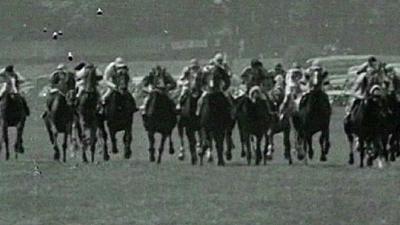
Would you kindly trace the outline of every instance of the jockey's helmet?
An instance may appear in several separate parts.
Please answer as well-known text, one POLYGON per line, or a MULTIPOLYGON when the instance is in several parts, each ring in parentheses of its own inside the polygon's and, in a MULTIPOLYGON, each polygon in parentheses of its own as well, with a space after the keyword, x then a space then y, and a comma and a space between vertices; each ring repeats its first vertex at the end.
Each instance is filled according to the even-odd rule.
POLYGON ((118 67, 125 67, 126 66, 124 62, 123 58, 119 57, 117 57, 114 62, 115 62, 115 66, 118 67))
POLYGON ((11 65, 6 66, 5 69, 6 72, 14 72, 14 65, 11 64, 11 65))
POLYGON ((282 64, 280 63, 279 63, 275 65, 275 70, 282 70, 283 68, 282 64))
POLYGON ((251 62, 251 67, 255 68, 256 67, 262 67, 263 65, 261 61, 257 59, 252 59, 251 62))
POLYGON ((199 61, 195 58, 191 59, 190 63, 190 67, 199 67, 200 65, 199 61))
POLYGON ((66 66, 65 65, 61 63, 61 64, 58 65, 56 69, 59 70, 65 70, 66 68, 66 66))
POLYGON ((215 62, 213 63, 222 64, 224 60, 224 57, 222 53, 217 53, 214 57, 213 61, 215 62))

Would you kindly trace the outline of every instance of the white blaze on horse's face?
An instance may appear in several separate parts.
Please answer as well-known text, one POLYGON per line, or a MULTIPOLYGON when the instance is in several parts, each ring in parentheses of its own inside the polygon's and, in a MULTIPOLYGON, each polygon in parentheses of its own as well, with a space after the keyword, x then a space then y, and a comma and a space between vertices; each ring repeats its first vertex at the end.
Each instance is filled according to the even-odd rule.
POLYGON ((318 71, 314 71, 312 80, 312 84, 316 86, 317 84, 318 86, 319 81, 318 76, 318 74, 319 76, 318 71))
POLYGON ((11 93, 13 94, 17 94, 18 92, 16 85, 16 79, 15 78, 11 78, 11 93))

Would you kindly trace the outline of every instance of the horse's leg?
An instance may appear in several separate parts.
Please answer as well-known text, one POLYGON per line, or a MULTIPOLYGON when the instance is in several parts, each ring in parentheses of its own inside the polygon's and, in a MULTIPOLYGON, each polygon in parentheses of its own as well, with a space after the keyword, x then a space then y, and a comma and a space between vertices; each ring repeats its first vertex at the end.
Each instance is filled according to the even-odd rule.
POLYGON ((246 157, 246 145, 245 134, 244 134, 242 126, 240 126, 240 122, 238 126, 239 130, 239 134, 241 143, 241 156, 242 158, 246 157))
POLYGON ((264 135, 257 135, 256 142, 256 165, 259 165, 262 159, 261 147, 261 143, 264 135))
POLYGON ((164 149, 165 142, 168 137, 168 135, 166 134, 162 134, 161 137, 160 145, 158 150, 159 152, 157 162, 157 164, 160 164, 162 159, 162 156, 164 149))
POLYGON ((251 137, 246 131, 246 134, 244 136, 244 141, 246 149, 246 157, 248 165, 251 165, 252 152, 251 137))
MULTIPOLYGON (((185 157, 185 147, 184 138, 185 128, 182 123, 181 118, 177 126, 179 138, 180 140, 180 149, 178 157, 179 160, 183 161, 185 157)), ((186 135, 188 135, 187 132, 186 135)))
POLYGON ((323 130, 321 133, 319 141, 321 149, 321 152, 320 161, 324 162, 327 161, 327 157, 328 151, 327 149, 329 144, 328 145, 329 140, 327 140, 327 135, 328 135, 326 130, 323 130))
POLYGON ((376 150, 378 158, 378 168, 382 169, 384 167, 383 163, 387 156, 386 151, 385 153, 385 148, 383 147, 382 140, 380 137, 375 137, 374 140, 373 145, 376 150))
MULTIPOLYGON (((396 160, 396 150, 397 152, 396 145, 396 141, 397 137, 396 137, 397 135, 395 130, 391 136, 389 140, 389 152, 390 156, 389 157, 390 161, 392 161, 392 162, 396 160)), ((385 144, 384 145, 385 147, 385 144)))
POLYGON ((102 138, 103 144, 103 160, 105 161, 109 161, 110 157, 109 153, 108 152, 108 137, 106 128, 104 122, 101 122, 99 126, 99 130, 102 138))
POLYGON ((225 135, 223 131, 222 133, 216 134, 214 134, 215 148, 216 146, 218 160, 217 165, 219 166, 223 166, 225 165, 223 152, 224 150, 224 143, 225 135))
POLYGON ((62 148, 63 152, 63 156, 62 160, 65 164, 66 160, 66 155, 68 144, 69 132, 67 131, 64 133, 63 140, 62 148))
POLYGON ((154 148, 155 142, 155 136, 154 138, 155 133, 151 131, 148 131, 149 148, 149 158, 150 162, 154 162, 155 160, 155 146, 154 148))
POLYGON ((263 154, 264 164, 265 165, 266 165, 268 158, 272 157, 273 159, 272 153, 274 150, 274 134, 272 129, 270 129, 270 130, 266 132, 265 137, 265 145, 263 154))
POLYGON ((126 159, 130 159, 132 154, 131 146, 132 140, 132 130, 131 126, 128 126, 130 127, 125 130, 123 139, 124 143, 124 158, 126 159))
POLYGON ((90 143, 91 159, 92 164, 95 160, 95 154, 97 139, 97 129, 95 128, 91 128, 90 133, 90 143))
POLYGON ((312 160, 314 155, 314 152, 312 142, 312 135, 308 135, 306 139, 308 147, 308 155, 310 160, 312 160))
POLYGON ((87 157, 86 152, 88 148, 90 139, 87 134, 87 128, 82 128, 82 132, 80 136, 80 138, 82 145, 82 159, 84 163, 87 163, 88 161, 87 157))
POLYGON ((113 129, 109 129, 111 142, 112 146, 112 152, 113 154, 117 154, 119 151, 117 146, 116 131, 113 129))
POLYGON ((234 145, 232 137, 232 131, 233 129, 231 125, 226 131, 225 136, 226 141, 227 145, 227 148, 226 157, 228 161, 232 160, 232 150, 234 149, 234 145))
POLYGON ((360 168, 363 168, 364 166, 365 151, 365 147, 364 144, 365 144, 363 139, 359 138, 358 150, 360 155, 360 168))
POLYGON ((173 141, 172 136, 172 130, 171 132, 168 136, 169 142, 169 154, 173 155, 175 152, 173 141))
POLYGON ((200 137, 201 145, 201 149, 199 153, 200 161, 200 165, 203 165, 203 159, 208 148, 209 150, 211 142, 210 139, 210 135, 205 129, 201 129, 201 139, 200 137))
POLYGON ((290 132, 290 127, 288 128, 286 128, 283 133, 284 145, 284 157, 289 161, 289 165, 291 165, 293 163, 291 153, 291 147, 290 136, 291 130, 290 132))
POLYGON ((186 135, 188 139, 190 152, 191 154, 191 161, 192 165, 198 164, 197 163, 196 145, 195 131, 191 129, 188 129, 186 133, 186 135))

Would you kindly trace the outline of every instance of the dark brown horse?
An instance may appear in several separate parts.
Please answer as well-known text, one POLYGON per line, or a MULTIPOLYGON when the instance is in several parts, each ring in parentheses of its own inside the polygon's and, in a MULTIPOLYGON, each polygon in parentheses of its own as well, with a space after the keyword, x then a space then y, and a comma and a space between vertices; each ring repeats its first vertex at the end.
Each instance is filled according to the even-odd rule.
POLYGON ((100 131, 103 138, 103 152, 104 160, 109 160, 107 141, 108 134, 110 135, 112 147, 112 153, 118 153, 116 134, 120 131, 124 131, 124 135, 123 139, 124 145, 124 156, 127 160, 131 157, 132 127, 134 114, 137 110, 135 101, 133 97, 129 92, 128 88, 129 82, 129 72, 127 67, 121 67, 123 68, 118 68, 114 77, 112 77, 114 85, 116 83, 116 89, 112 91, 105 103, 103 113, 101 116, 100 131))
MULTIPOLYGON (((253 94, 258 96, 251 98, 247 97, 249 96, 242 97, 239 101, 237 105, 236 113, 242 145, 246 151, 247 162, 250 166, 252 158, 252 138, 254 137, 256 142, 255 153, 256 153, 255 164, 259 165, 263 157, 261 149, 261 144, 264 137, 268 137, 267 132, 268 132, 271 120, 270 115, 270 110, 268 106, 267 100, 261 98, 261 92, 253 94)), ((268 145, 269 138, 265 138, 266 145, 268 145)))
POLYGON ((293 124, 296 131, 299 147, 298 157, 301 161, 304 157, 307 164, 307 153, 309 160, 313 158, 314 153, 312 145, 312 138, 315 133, 321 132, 320 138, 319 140, 321 148, 321 152, 320 161, 326 161, 330 149, 329 132, 330 120, 332 111, 328 96, 322 89, 326 75, 323 71, 318 70, 310 74, 310 80, 311 90, 302 97, 298 111, 294 113, 293 120, 293 124))
POLYGON ((79 139, 82 146, 82 157, 84 162, 88 162, 86 152, 90 147, 91 155, 91 161, 94 162, 95 153, 97 138, 97 132, 99 124, 100 123, 98 113, 99 97, 99 93, 97 89, 98 85, 98 81, 103 78, 97 75, 96 68, 93 64, 89 64, 84 67, 84 87, 81 95, 78 100, 77 108, 78 120, 77 126, 79 139))
POLYGON ((74 74, 62 71, 59 72, 54 74, 54 76, 50 79, 55 79, 59 85, 58 89, 54 93, 50 93, 49 97, 47 100, 47 109, 43 117, 49 136, 51 144, 53 145, 54 155, 54 160, 60 160, 60 151, 58 143, 58 133, 64 133, 62 148, 63 154, 62 162, 66 162, 66 153, 68 145, 68 139, 71 138, 72 132, 72 127, 74 120, 75 106, 74 108, 75 98, 75 81, 74 74))
POLYGON ((23 140, 23 132, 25 124, 26 118, 28 115, 27 107, 25 101, 21 95, 14 90, 17 90, 16 85, 17 81, 13 78, 9 78, 4 81, 5 88, 5 92, 0 99, 0 133, 1 131, 0 140, 0 153, 1 151, 3 142, 5 145, 6 153, 5 157, 7 161, 10 156, 9 148, 8 127, 16 127, 17 132, 17 136, 15 140, 14 148, 15 152, 15 158, 17 159, 19 153, 24 153, 23 140))
MULTIPOLYGON (((221 90, 227 90, 230 85, 230 80, 225 70, 217 66, 212 66, 203 69, 203 83, 208 86, 209 92, 204 96, 202 105, 200 111, 201 141, 200 164, 202 165, 204 156, 207 150, 211 148, 214 142, 217 151, 218 165, 221 166, 225 165, 224 156, 224 141, 232 125, 232 106, 228 99, 221 90)), ((228 152, 230 147, 228 144, 228 152)))

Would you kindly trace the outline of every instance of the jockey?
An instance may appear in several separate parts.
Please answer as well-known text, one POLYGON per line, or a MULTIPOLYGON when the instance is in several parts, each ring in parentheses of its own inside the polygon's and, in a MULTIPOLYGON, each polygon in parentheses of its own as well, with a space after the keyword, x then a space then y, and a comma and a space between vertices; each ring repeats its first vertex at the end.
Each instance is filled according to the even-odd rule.
POLYGON ((282 64, 280 63, 279 63, 275 65, 274 69, 268 71, 268 73, 272 75, 273 79, 274 78, 279 75, 282 75, 284 78, 286 74, 286 72, 283 68, 282 64))
POLYGON ((124 61, 121 57, 117 57, 113 62, 109 63, 104 72, 103 78, 102 83, 103 81, 104 86, 106 86, 106 90, 104 94, 102 95, 101 100, 103 105, 105 104, 106 100, 110 94, 111 94, 112 90, 116 88, 116 86, 113 82, 113 78, 117 73, 118 69, 123 68, 127 68, 127 66, 124 62, 124 61))
POLYGON ((288 71, 285 78, 285 96, 283 101, 280 107, 280 111, 281 119, 283 118, 285 109, 290 111, 288 112, 292 112, 296 107, 296 102, 300 99, 302 95, 305 91, 305 87, 306 83, 304 81, 304 72, 302 68, 297 63, 293 63, 292 68, 288 70, 288 71))
MULTIPOLYGON (((9 65, 4 68, 0 70, 0 78, 1 82, 0 93, 0 98, 2 98, 6 92, 10 92, 15 94, 19 94, 20 88, 20 84, 24 83, 26 81, 24 77, 19 74, 21 73, 16 72, 13 65, 9 65), (7 82, 11 82, 12 83, 11 87, 7 85, 7 82)), ((26 111, 27 116, 29 116, 30 112, 29 108, 25 99, 21 94, 22 104, 23 104, 26 111)))
POLYGON ((201 67, 198 60, 196 59, 192 59, 189 66, 184 68, 180 77, 177 83, 181 90, 180 94, 178 98, 177 111, 181 110, 181 105, 186 95, 190 93, 194 94, 195 96, 199 96, 201 93, 201 67))
MULTIPOLYGON (((310 79, 310 78, 312 74, 318 72, 316 73, 321 73, 323 74, 322 89, 323 91, 324 89, 324 87, 329 84, 328 73, 329 72, 324 69, 319 61, 315 60, 316 61, 313 61, 311 65, 305 72, 306 79, 310 79)), ((311 83, 309 88, 312 89, 311 83)))
MULTIPOLYGON (((146 76, 142 79, 143 88, 147 88, 149 90, 143 90, 148 93, 155 92, 159 92, 168 96, 170 91, 176 88, 177 85, 171 74, 166 71, 166 68, 162 68, 161 66, 155 66, 157 67, 153 68, 151 72, 146 76)), ((150 95, 147 95, 143 102, 143 105, 139 108, 143 110, 143 114, 147 114, 146 110, 150 95)))
MULTIPOLYGON (((360 67, 361 68, 356 71, 357 76, 350 91, 350 98, 348 106, 346 108, 346 116, 344 117, 348 117, 353 109, 358 104, 359 100, 364 99, 366 95, 368 90, 366 90, 368 86, 364 82, 364 81, 369 79, 365 79, 377 74, 381 74, 383 70, 382 64, 378 62, 378 61, 374 56, 370 56, 372 57, 369 57, 367 62, 361 65, 360 67)), ((382 83, 382 87, 384 88, 384 83, 382 83)), ((382 81, 384 80, 383 78, 382 81)))
POLYGON ((72 72, 68 71, 67 67, 63 64, 59 64, 54 72, 51 73, 49 83, 50 81, 50 86, 49 95, 47 99, 47 109, 42 115, 43 116, 40 117, 45 118, 47 114, 47 110, 48 110, 50 110, 53 100, 53 95, 58 92, 64 93, 65 95, 68 90, 68 87, 66 81, 65 83, 66 76, 74 76, 72 72))
POLYGON ((254 91, 260 90, 262 99, 266 99, 265 93, 271 89, 272 84, 270 85, 265 85, 268 78, 268 76, 267 72, 264 68, 262 62, 256 59, 251 60, 251 65, 250 67, 246 67, 242 72, 241 76, 240 76, 243 82, 246 86, 246 92, 253 101, 254 101, 253 97, 254 91), (264 87, 267 86, 269 87, 264 87))
POLYGON ((202 94, 198 101, 197 106, 196 115, 200 115, 202 104, 203 106, 203 100, 205 96, 209 93, 216 92, 214 91, 219 91, 223 92, 225 96, 229 99, 229 94, 228 94, 231 83, 231 79, 232 73, 229 67, 224 61, 224 57, 222 53, 218 53, 213 57, 215 58, 211 59, 209 64, 203 68, 203 72, 207 73, 207 71, 211 69, 213 67, 217 67, 223 70, 220 71, 223 71, 222 78, 221 82, 219 82, 219 86, 215 86, 214 84, 210 85, 211 84, 207 81, 206 77, 202 76, 202 94))

